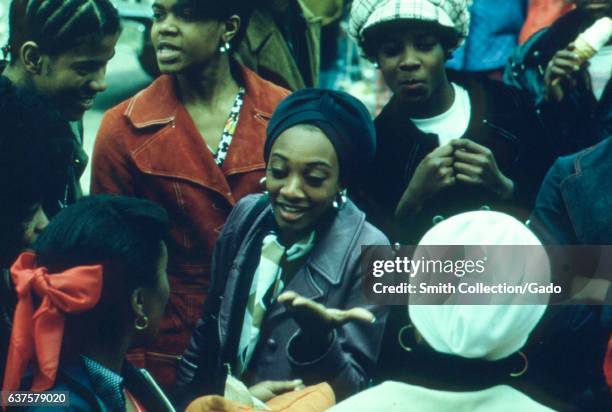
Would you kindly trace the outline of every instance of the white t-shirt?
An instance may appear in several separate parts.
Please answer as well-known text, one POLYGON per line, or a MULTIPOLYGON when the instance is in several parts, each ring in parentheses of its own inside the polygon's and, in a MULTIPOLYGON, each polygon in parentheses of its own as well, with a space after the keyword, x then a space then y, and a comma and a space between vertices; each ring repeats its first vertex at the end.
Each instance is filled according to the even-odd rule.
POLYGON ((602 95, 609 80, 612 75, 612 45, 609 45, 602 48, 589 60, 590 64, 588 69, 591 77, 593 92, 598 101, 601 100, 602 95))
POLYGON ((471 105, 468 91, 455 83, 451 83, 455 92, 455 96, 453 104, 446 112, 430 118, 412 119, 417 128, 426 133, 432 133, 438 135, 439 139, 439 144, 443 145, 454 139, 462 137, 465 133, 468 127, 471 116, 471 105))

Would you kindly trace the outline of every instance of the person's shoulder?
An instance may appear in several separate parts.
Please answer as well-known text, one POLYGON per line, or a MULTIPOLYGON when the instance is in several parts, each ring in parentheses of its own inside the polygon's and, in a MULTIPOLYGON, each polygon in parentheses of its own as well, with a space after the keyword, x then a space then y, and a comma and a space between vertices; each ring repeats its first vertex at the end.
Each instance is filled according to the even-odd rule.
MULTIPOLYGON (((100 410, 100 403, 93 390, 87 372, 79 362, 72 361, 65 365, 61 365, 58 371, 54 385, 46 391, 51 392, 66 393, 68 406, 63 406, 61 410, 71 411, 75 412, 100 410)), ((45 412, 51 409, 49 404, 45 406, 32 406, 21 410, 25 410, 29 412, 45 412)), ((29 388, 32 380, 31 370, 29 371, 24 378, 22 382, 22 388, 29 388)))
POLYGON ((0 96, 4 96, 5 94, 6 93, 11 91, 15 88, 13 84, 6 76, 0 75, 0 96))
POLYGON ((343 221, 341 227, 353 227, 356 232, 356 236, 358 240, 359 245, 367 246, 368 245, 389 245, 390 241, 384 233, 372 224, 365 220, 365 213, 349 200, 344 208, 339 212, 339 216, 343 221))
POLYGON ((491 79, 482 74, 466 74, 462 73, 450 77, 456 79, 456 83, 462 87, 468 90, 471 99, 476 99, 476 107, 482 102, 486 102, 487 110, 491 115, 498 114, 507 117, 507 115, 516 115, 517 112, 523 113, 531 108, 532 104, 526 92, 512 85, 507 84, 501 81, 491 79))
POLYGON ((135 128, 145 128, 151 125, 161 125, 169 123, 175 114, 177 102, 172 81, 169 75, 161 75, 145 88, 106 111, 101 122, 100 130, 105 132, 102 134, 126 134, 126 131, 135 128))
POLYGON ((253 100, 255 105, 260 109, 272 113, 279 102, 291 93, 291 91, 272 82, 263 78, 253 71, 245 66, 242 66, 243 75, 246 87, 246 92, 253 100))
MULTIPOLYGON (((155 79, 148 85, 131 96, 122 101, 108 110, 106 113, 119 113, 123 115, 128 111, 128 108, 134 106, 138 102, 144 100, 148 100, 161 91, 158 89, 166 87, 169 80, 168 76, 162 75, 155 79)), ((159 97, 155 100, 159 100, 159 97)))
POLYGON ((241 227, 247 224, 251 225, 264 211, 269 205, 268 195, 260 193, 258 194, 251 194, 244 197, 237 202, 227 219, 224 228, 224 232, 228 233, 237 231, 241 227))
POLYGON ((386 235, 379 229, 370 223, 366 221, 361 231, 361 235, 360 237, 363 245, 389 245, 390 242, 386 235))
POLYGON ((571 155, 559 158, 559 161, 566 163, 571 163, 573 170, 577 173, 579 173, 586 169, 594 167, 606 166, 612 163, 612 135, 606 139, 590 147, 571 155))

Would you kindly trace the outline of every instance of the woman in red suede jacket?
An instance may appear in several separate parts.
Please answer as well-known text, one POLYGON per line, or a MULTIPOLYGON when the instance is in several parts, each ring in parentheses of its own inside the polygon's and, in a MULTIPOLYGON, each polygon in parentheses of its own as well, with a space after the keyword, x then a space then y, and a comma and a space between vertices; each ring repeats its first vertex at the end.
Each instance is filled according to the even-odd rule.
POLYGON ((176 360, 186 347, 195 322, 200 315, 210 278, 210 263, 213 246, 234 204, 245 195, 261 191, 259 181, 264 175, 263 147, 267 122, 276 105, 289 92, 262 79, 247 69, 236 64, 231 57, 232 46, 240 39, 248 13, 248 2, 239 0, 217 1, 191 1, 161 0, 154 3, 152 37, 162 75, 148 87, 106 114, 99 130, 93 156, 92 193, 115 193, 149 199, 165 207, 171 219, 171 238, 168 243, 169 259, 170 300, 161 325, 160 336, 154 345, 132 355, 132 360, 148 368, 163 385, 173 384, 176 360))

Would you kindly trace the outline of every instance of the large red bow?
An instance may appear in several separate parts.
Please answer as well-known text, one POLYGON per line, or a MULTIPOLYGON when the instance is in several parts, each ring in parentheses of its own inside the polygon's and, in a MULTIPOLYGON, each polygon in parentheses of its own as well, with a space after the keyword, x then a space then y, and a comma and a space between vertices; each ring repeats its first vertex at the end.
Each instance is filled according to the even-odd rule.
POLYGON ((55 383, 64 330, 65 313, 76 313, 86 311, 94 307, 100 299, 103 276, 102 265, 76 267, 57 274, 49 274, 45 267, 36 267, 36 258, 34 254, 25 252, 21 254, 11 268, 11 273, 16 289, 18 300, 15 311, 3 386, 3 391, 14 391, 19 389, 21 380, 30 361, 33 360, 34 376, 31 390, 42 391, 51 388, 55 383), (40 306, 34 312, 33 293, 42 299, 40 306))

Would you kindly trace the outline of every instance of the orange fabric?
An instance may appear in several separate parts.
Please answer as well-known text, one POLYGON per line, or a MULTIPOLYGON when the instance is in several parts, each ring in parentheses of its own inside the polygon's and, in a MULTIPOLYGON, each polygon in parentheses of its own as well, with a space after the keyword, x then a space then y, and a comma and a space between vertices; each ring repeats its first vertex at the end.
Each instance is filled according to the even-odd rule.
POLYGON ((320 384, 308 387, 300 391, 287 392, 274 398, 266 403, 273 411, 278 412, 284 411, 307 412, 312 412, 325 411, 335 404, 335 395, 330 385, 326 383, 320 383, 320 384))
POLYGON ((14 391, 19 389, 21 380, 30 361, 34 360, 34 376, 31 391, 43 391, 52 387, 56 377, 64 329, 64 313, 76 313, 86 311, 94 307, 99 302, 102 286, 102 269, 101 265, 76 267, 59 274, 49 274, 45 267, 36 267, 36 256, 31 253, 22 253, 11 268, 11 275, 16 288, 18 299, 15 311, 3 386, 3 391, 14 391), (34 312, 33 294, 41 298, 40 306, 34 312))
POLYGON ((252 411, 252 408, 227 400, 220 396, 213 395, 201 397, 196 399, 190 403, 185 412, 243 412, 252 411))
MULTIPOLYGON (((322 412, 332 407, 335 403, 335 396, 333 391, 329 384, 325 383, 307 387, 304 390, 288 392, 272 399, 266 403, 272 412, 322 412)), ((219 396, 204 396, 195 400, 187 407, 186 412, 252 412, 256 409, 231 401, 227 400, 219 396)))
POLYGON ((612 334, 609 339, 607 351, 604 362, 604 373, 606 378, 607 384, 611 391, 612 391, 612 334))
POLYGON ((551 25, 554 21, 567 12, 574 8, 573 2, 566 0, 531 0, 529 6, 527 18, 519 36, 519 44, 523 43, 536 32, 551 25))
POLYGON ((125 392, 130 401, 132 402, 137 412, 147 412, 147 411, 143 406, 129 391, 125 390, 125 392))

